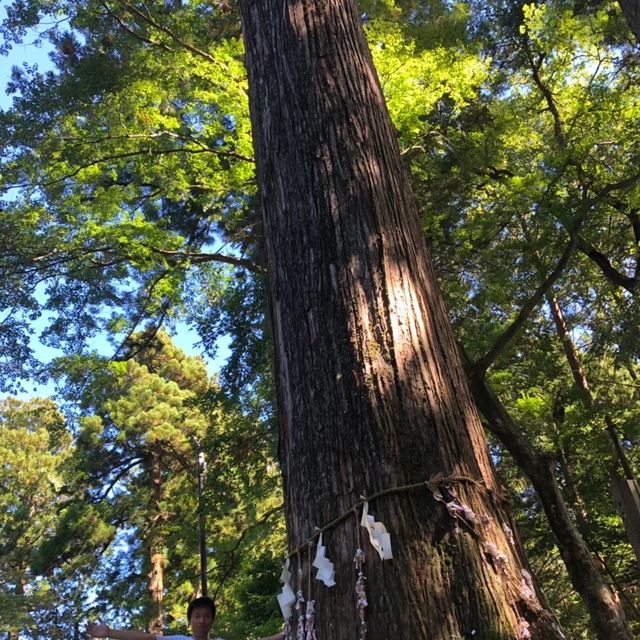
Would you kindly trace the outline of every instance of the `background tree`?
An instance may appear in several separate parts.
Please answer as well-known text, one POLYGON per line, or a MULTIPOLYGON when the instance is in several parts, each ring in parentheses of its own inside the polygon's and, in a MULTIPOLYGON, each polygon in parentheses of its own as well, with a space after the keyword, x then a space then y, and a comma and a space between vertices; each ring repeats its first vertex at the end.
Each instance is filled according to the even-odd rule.
POLYGON ((9 398, 0 401, 0 454, 3 462, 0 472, 1 500, 0 517, 0 579, 3 594, 0 627, 11 638, 37 638, 45 634, 53 638, 74 637, 74 627, 78 613, 73 604, 84 580, 82 574, 62 565, 57 565, 45 576, 40 576, 33 570, 35 550, 56 526, 58 510, 65 499, 65 488, 72 479, 70 472, 70 459, 74 452, 73 441, 62 414, 53 401, 48 399, 35 399, 28 401, 9 398))
MULTIPOLYGON (((160 633, 168 625, 186 627, 183 603, 201 591, 199 557, 197 476, 196 467, 199 451, 207 451, 208 461, 204 498, 210 592, 222 603, 227 602, 235 616, 221 616, 220 625, 233 633, 250 625, 249 607, 236 607, 237 592, 250 556, 264 570, 271 569, 270 604, 261 606, 266 615, 260 626, 273 631, 278 568, 281 532, 278 526, 280 507, 276 468, 272 458, 273 437, 265 417, 224 400, 217 385, 209 379, 203 359, 184 355, 163 332, 153 336, 134 334, 127 345, 134 357, 112 365, 110 380, 103 377, 85 391, 84 414, 78 436, 77 464, 83 470, 89 504, 99 508, 114 532, 96 574, 96 607, 115 615, 114 605, 129 610, 130 624, 160 633), (265 534, 266 525, 274 527, 273 533, 265 534), (259 551, 254 548, 258 541, 264 546, 259 551), (247 617, 238 616, 238 611, 247 611, 247 617)), ((73 529, 59 532, 42 554, 72 553, 77 545, 73 529)), ((261 585, 255 585, 255 599, 265 598, 261 585)))

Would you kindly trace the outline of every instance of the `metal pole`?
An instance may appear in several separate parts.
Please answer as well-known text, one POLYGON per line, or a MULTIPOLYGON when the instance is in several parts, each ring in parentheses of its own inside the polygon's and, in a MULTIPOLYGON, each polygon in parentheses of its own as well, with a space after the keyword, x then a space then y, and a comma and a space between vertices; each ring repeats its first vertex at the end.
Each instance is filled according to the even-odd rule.
POLYGON ((199 527, 200 570, 202 596, 208 595, 207 578, 207 560, 205 530, 205 517, 203 496, 206 465, 205 454, 201 451, 198 455, 198 505, 199 527))

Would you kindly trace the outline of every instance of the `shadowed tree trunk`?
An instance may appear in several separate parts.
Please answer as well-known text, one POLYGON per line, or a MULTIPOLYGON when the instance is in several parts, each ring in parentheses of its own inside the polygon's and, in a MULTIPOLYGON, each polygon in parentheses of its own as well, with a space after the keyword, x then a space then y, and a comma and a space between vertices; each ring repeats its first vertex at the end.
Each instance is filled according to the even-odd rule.
MULTIPOLYGON (((439 490, 418 489, 386 493, 371 503, 370 511, 391 530, 395 559, 383 563, 366 544, 368 640, 477 638, 492 639, 532 638, 549 640, 561 637, 556 624, 536 593, 517 543, 510 534, 480 424, 437 287, 396 140, 364 38, 356 6, 347 0, 241 0, 252 118, 269 279, 270 312, 275 344, 280 433, 280 457, 284 478, 288 534, 295 572, 302 567, 305 587, 310 555, 305 545, 319 527, 350 511, 363 496, 445 475, 451 482, 436 481, 439 490), (455 518, 443 502, 469 507, 475 516, 455 518)), ((324 532, 328 555, 335 564, 337 586, 331 589, 314 587, 319 638, 357 637, 353 559, 359 542, 356 518, 347 518, 324 532)))
POLYGON ((640 0, 618 0, 626 20, 638 43, 640 43, 640 0))

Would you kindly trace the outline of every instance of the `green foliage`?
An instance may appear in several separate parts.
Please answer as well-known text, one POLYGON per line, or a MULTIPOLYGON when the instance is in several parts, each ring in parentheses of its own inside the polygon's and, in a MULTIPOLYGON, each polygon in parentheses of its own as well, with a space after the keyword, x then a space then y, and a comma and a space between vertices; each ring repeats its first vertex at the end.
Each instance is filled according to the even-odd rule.
MULTIPOLYGON (((168 618, 184 628, 183 605, 197 585, 193 464, 198 444, 211 454, 206 491, 208 520, 214 545, 208 570, 221 600, 221 629, 234 638, 274 629, 268 595, 283 540, 282 524, 272 512, 280 503, 276 470, 266 295, 259 261, 262 230, 255 207, 255 186, 238 15, 224 2, 115 3, 30 0, 11 3, 3 31, 5 49, 44 19, 64 20, 41 35, 53 48, 51 73, 25 66, 12 71, 13 107, 0 114, 1 176, 0 232, 6 244, 0 259, 0 382, 9 389, 22 377, 62 377, 82 413, 71 477, 77 489, 54 499, 49 526, 58 532, 30 559, 42 572, 74 558, 75 566, 92 566, 102 551, 99 575, 113 590, 98 593, 97 606, 114 616, 127 607, 133 624, 144 620, 145 545, 155 536, 167 553, 168 618), (182 355, 157 328, 185 320, 198 330, 207 353, 213 354, 220 337, 227 337, 232 353, 217 385, 208 380, 201 362, 182 355), (65 353, 44 370, 28 340, 33 320, 44 320, 43 342, 65 353), (156 454, 163 462, 163 498, 155 501, 149 486, 149 460, 156 454), (111 341, 113 360, 90 349, 97 336, 111 341)), ((359 6, 458 339, 475 361, 493 353, 487 365, 492 386, 532 445, 555 459, 557 476, 577 522, 581 518, 576 497, 588 506, 581 532, 620 586, 629 617, 634 618, 640 576, 611 499, 609 473, 618 466, 603 425, 607 415, 616 423, 631 464, 638 470, 638 424, 640 175, 638 55, 617 2, 552 0, 544 3, 365 0, 359 6), (549 307, 554 298, 563 312, 569 336, 591 389, 591 402, 577 387, 549 307), (560 273, 524 315, 523 310, 558 264, 560 273)), ((591 638, 585 611, 566 580, 544 515, 527 481, 495 442, 495 460, 514 501, 530 556, 570 636, 591 638)), ((24 527, 20 502, 6 498, 8 532, 24 527)), ((40 593, 45 600, 64 589, 48 576, 40 593)), ((24 620, 24 608, 6 605, 7 620, 24 620)), ((56 431, 62 447, 69 437, 65 427, 56 431)))
POLYGON ((185 279, 194 265, 216 259, 217 234, 224 233, 233 245, 229 260, 243 262, 232 253, 245 242, 244 215, 254 186, 241 46, 235 21, 198 3, 167 14, 161 3, 145 14, 129 3, 104 15, 104 6, 93 2, 48 4, 33 2, 10 11, 5 29, 19 32, 50 11, 68 16, 69 33, 53 27, 48 36, 54 48, 55 71, 44 74, 29 68, 15 70, 10 89, 16 94, 13 109, 0 114, 0 142, 8 152, 3 156, 1 189, 9 195, 0 210, 0 229, 12 239, 0 262, 6 286, 0 296, 2 308, 14 310, 6 322, 4 361, 5 385, 18 374, 26 374, 35 364, 28 343, 17 339, 33 319, 50 310, 55 319, 42 334, 44 343, 78 354, 94 336, 107 334, 121 343, 133 329, 166 320, 184 293, 185 279))
MULTIPOLYGON (((114 365, 111 388, 89 396, 99 399, 92 407, 95 415, 84 417, 78 439, 78 464, 83 471, 93 500, 118 533, 112 537, 100 571, 104 573, 104 585, 98 591, 97 605, 104 611, 115 603, 131 602, 129 624, 143 628, 153 608, 146 593, 149 553, 160 551, 164 557, 165 608, 170 626, 184 625, 184 604, 199 587, 198 544, 198 501, 196 489, 196 463, 199 450, 207 453, 207 469, 204 499, 209 552, 208 569, 210 584, 214 585, 220 603, 235 612, 242 592, 236 581, 252 566, 256 545, 272 540, 270 555, 259 556, 277 573, 273 558, 282 549, 282 524, 269 534, 266 529, 281 521, 279 475, 273 457, 273 434, 258 413, 238 410, 230 402, 220 403, 218 386, 208 378, 203 361, 180 352, 165 334, 135 334, 126 345, 133 358, 114 365)), ((272 629, 275 602, 272 592, 262 592, 258 583, 253 587, 264 608, 270 611, 272 629)), ((225 625, 223 613, 220 621, 233 635, 248 622, 231 615, 225 625)), ((81 532, 76 528, 68 539, 71 544, 81 532)), ((86 509, 82 511, 85 521, 90 516, 86 509)))
POLYGON ((64 510, 67 488, 72 479, 70 461, 74 450, 71 435, 67 429, 64 418, 54 402, 48 399, 35 399, 25 402, 10 397, 0 402, 0 457, 3 462, 0 469, 0 583, 2 594, 2 606, 0 610, 0 630, 14 632, 21 628, 25 637, 37 637, 39 632, 58 638, 73 625, 73 619, 60 613, 67 603, 71 604, 74 595, 68 593, 69 580, 77 581, 78 577, 70 566, 59 565, 56 573, 38 576, 38 555, 40 542, 52 533, 57 525, 60 509, 64 510))

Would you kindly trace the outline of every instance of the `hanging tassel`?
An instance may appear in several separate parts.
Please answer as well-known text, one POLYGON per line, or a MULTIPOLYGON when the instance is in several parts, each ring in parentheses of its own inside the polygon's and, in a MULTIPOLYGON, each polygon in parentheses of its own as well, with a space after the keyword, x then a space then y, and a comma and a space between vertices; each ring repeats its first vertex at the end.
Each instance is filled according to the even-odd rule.
POLYGON ((520 640, 531 640, 532 637, 529 623, 523 620, 520 620, 519 625, 519 636, 520 640))
POLYGON ((296 596, 296 601, 295 608, 298 614, 297 621, 296 640, 305 640, 305 601, 302 589, 302 565, 299 551, 297 555, 298 571, 298 588, 296 596))
POLYGON ((295 608, 298 613, 297 624, 296 636, 296 640, 305 640, 305 618, 304 605, 305 601, 304 599, 302 590, 298 590, 297 594, 297 598, 295 608))
POLYGON ((367 632, 367 625, 365 619, 365 609, 368 605, 366 594, 366 578, 363 573, 362 566, 365 560, 364 551, 358 547, 354 560, 358 572, 358 576, 355 587, 356 599, 356 606, 359 622, 359 629, 358 640, 366 640, 367 632))
POLYGON ((293 640, 293 635, 291 626, 290 621, 286 621, 283 630, 283 634, 282 636, 283 640, 293 640))
POLYGON ((307 603, 306 614, 306 636, 305 640, 317 640, 315 629, 315 601, 310 599, 307 603))

